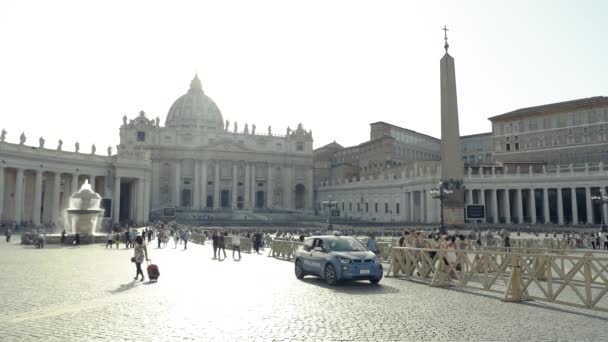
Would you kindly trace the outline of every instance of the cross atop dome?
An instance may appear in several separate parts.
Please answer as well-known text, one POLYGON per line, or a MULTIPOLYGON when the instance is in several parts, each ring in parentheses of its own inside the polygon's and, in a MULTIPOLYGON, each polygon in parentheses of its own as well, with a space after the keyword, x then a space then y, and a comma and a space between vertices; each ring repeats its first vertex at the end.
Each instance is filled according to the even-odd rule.
POLYGON ((448 45, 447 31, 449 31, 445 25, 443 26, 445 27, 441 29, 444 31, 444 42, 445 40, 444 49, 446 50, 446 54, 448 52, 449 44, 448 45))
POLYGON ((202 91, 202 84, 196 73, 193 79, 190 84, 190 91, 202 91))

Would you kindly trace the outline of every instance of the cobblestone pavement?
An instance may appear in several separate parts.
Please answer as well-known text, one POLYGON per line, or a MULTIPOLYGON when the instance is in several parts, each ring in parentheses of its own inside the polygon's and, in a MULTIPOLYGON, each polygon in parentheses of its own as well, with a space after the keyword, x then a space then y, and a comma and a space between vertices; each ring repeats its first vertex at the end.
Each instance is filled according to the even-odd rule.
POLYGON ((50 246, 42 250, 1 242, 0 250, 0 341, 86 341, 93 340, 136 341, 212 340, 219 341, 251 340, 270 341, 339 341, 468 340, 486 341, 571 340, 603 340, 608 314, 531 302, 523 304, 503 303, 497 297, 438 288, 403 280, 384 278, 378 286, 366 282, 350 283, 331 288, 315 277, 297 280, 293 274, 293 264, 259 255, 243 254, 242 262, 233 261, 229 252, 226 261, 213 260, 210 246, 190 245, 187 251, 171 248, 159 249, 151 245, 150 258, 160 266, 161 276, 158 283, 133 282, 134 266, 130 261, 132 250, 105 249, 102 245, 83 246, 79 248, 50 246))

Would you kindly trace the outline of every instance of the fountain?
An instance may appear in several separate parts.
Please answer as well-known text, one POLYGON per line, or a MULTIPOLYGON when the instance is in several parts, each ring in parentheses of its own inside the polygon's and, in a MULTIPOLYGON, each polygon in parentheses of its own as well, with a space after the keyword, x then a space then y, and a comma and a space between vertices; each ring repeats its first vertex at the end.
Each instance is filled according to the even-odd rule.
POLYGON ((78 191, 70 197, 69 207, 66 211, 68 218, 70 229, 67 233, 71 235, 74 234, 80 234, 82 242, 82 236, 94 236, 99 216, 104 210, 100 208, 101 196, 93 191, 87 179, 78 191))

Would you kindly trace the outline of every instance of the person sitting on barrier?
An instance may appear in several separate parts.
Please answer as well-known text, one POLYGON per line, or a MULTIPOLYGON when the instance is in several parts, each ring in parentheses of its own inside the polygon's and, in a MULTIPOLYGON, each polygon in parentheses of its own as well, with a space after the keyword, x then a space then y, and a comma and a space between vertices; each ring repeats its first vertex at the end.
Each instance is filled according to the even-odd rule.
POLYGON ((458 260, 456 252, 457 248, 456 241, 456 236, 447 237, 446 249, 449 250, 446 254, 446 260, 449 266, 450 266, 448 274, 451 279, 457 279, 455 270, 460 270, 460 266, 458 260))

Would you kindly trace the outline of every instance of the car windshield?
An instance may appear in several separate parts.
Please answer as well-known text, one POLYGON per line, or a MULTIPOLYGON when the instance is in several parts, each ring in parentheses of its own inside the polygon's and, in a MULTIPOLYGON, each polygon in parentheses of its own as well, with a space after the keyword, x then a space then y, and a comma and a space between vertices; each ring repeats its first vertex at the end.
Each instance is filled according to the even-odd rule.
POLYGON ((359 251, 366 251, 366 249, 359 241, 354 238, 350 237, 343 237, 341 238, 331 239, 327 240, 324 244, 325 247, 332 251, 340 252, 359 251))

